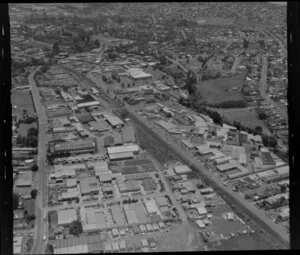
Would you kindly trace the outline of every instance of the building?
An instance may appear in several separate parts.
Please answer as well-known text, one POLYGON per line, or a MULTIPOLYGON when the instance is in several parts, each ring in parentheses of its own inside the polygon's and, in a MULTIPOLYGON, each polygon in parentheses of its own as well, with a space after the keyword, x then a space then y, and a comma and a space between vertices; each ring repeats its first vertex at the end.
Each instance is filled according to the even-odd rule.
POLYGON ((225 164, 219 165, 217 167, 218 171, 223 172, 221 173, 236 169, 237 167, 238 166, 234 163, 230 162, 225 164))
POLYGON ((129 76, 129 77, 133 79, 134 80, 144 80, 151 79, 153 75, 145 73, 142 69, 136 68, 131 68, 127 71, 129 76))
POLYGON ((97 101, 93 101, 89 102, 86 102, 77 104, 78 109, 83 108, 87 108, 95 106, 99 106, 101 104, 97 101))
POLYGON ((155 201, 153 200, 145 200, 145 203, 146 209, 148 213, 148 214, 152 215, 155 214, 159 214, 159 210, 157 205, 155 201))
POLYGON ((62 154, 67 153, 74 154, 93 153, 96 151, 96 143, 90 140, 82 141, 84 140, 80 140, 78 141, 74 141, 65 143, 55 144, 53 148, 52 152, 56 154, 62 154))
POLYGON ((192 171, 188 166, 180 164, 175 164, 173 168, 175 173, 178 175, 182 175, 184 174, 191 173, 192 171))
POLYGON ((65 210, 62 210, 58 211, 58 225, 67 225, 77 220, 76 210, 74 209, 69 209, 65 210))
POLYGON ((93 131, 100 132, 106 131, 110 130, 110 128, 105 121, 101 120, 99 121, 96 122, 96 121, 89 122, 90 129, 93 131))
POLYGON ((114 128, 119 128, 123 126, 124 126, 124 122, 121 119, 114 115, 108 114, 103 114, 107 122, 114 128))
POLYGON ((201 194, 201 195, 205 195, 209 194, 214 193, 214 192, 213 188, 207 187, 208 188, 204 188, 199 190, 201 194))
MULTIPOLYGON (((131 153, 135 154, 139 152, 139 146, 137 145, 126 145, 122 146, 118 146, 108 147, 107 150, 109 157, 112 158, 116 157, 115 155, 127 153, 131 153)), ((126 155, 127 157, 130 155, 126 155)))
POLYGON ((96 177, 86 177, 88 178, 80 179, 80 192, 82 196, 91 195, 98 195, 99 193, 98 181, 97 181, 96 177))

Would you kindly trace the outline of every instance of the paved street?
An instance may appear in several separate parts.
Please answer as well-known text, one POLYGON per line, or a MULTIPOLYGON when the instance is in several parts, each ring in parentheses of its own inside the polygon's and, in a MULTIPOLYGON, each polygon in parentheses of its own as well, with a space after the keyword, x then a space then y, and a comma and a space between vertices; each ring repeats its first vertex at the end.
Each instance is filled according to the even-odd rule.
POLYGON ((48 228, 44 221, 44 212, 47 205, 47 174, 45 170, 46 154, 46 144, 45 140, 47 127, 47 119, 43 105, 41 104, 41 100, 38 89, 33 78, 35 73, 39 69, 37 69, 31 73, 28 78, 29 79, 29 83, 32 87, 32 94, 34 102, 35 107, 39 118, 39 122, 38 147, 38 151, 37 164, 39 168, 39 182, 37 188, 40 192, 36 200, 36 216, 34 236, 34 242, 31 254, 41 254, 45 252, 46 244, 42 239, 44 235, 47 236, 48 228))

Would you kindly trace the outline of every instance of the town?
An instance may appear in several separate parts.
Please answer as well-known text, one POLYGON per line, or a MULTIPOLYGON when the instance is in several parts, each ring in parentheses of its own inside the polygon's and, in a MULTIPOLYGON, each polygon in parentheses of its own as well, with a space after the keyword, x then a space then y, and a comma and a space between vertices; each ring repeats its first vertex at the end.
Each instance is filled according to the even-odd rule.
POLYGON ((288 156, 286 6, 266 2, 144 3, 10 4, 12 71, 12 92, 13 168, 14 254, 53 254, 113 252, 145 252, 288 249, 289 245, 289 172, 288 156))

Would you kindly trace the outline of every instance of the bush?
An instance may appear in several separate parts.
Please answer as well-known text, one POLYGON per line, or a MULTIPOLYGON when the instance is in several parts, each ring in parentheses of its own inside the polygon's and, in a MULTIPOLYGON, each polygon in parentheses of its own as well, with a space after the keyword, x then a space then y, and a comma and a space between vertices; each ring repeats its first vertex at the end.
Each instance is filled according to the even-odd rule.
POLYGON ((31 189, 31 196, 34 200, 35 199, 38 193, 38 190, 37 189, 33 189, 32 191, 31 189))
POLYGON ((70 234, 75 236, 79 236, 83 231, 81 222, 79 220, 75 220, 77 221, 73 221, 71 224, 70 229, 70 234))
POLYGON ((39 169, 38 166, 35 164, 34 164, 31 169, 33 172, 39 171, 37 170, 39 169))

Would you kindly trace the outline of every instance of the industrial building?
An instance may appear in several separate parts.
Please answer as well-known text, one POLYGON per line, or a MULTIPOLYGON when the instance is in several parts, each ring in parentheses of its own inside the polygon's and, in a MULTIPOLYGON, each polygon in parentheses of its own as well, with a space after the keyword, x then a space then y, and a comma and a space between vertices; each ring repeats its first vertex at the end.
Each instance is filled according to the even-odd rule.
POLYGON ((178 175, 182 175, 184 174, 191 173, 192 171, 188 166, 180 164, 175 164, 173 168, 175 173, 178 175))
POLYGON ((90 153, 94 153, 96 150, 96 145, 94 141, 88 140, 87 141, 79 140, 80 141, 75 141, 64 143, 59 144, 55 144, 52 151, 53 153, 62 154, 66 153, 77 154, 90 153))
POLYGON ((133 154, 135 154, 139 152, 139 146, 137 145, 126 145, 122 146, 118 146, 108 147, 107 150, 110 160, 120 160, 133 158, 133 154))
POLYGON ((82 196, 91 195, 98 195, 99 193, 98 182, 96 178, 97 177, 88 177, 80 179, 80 192, 82 196))
POLYGON ((127 71, 129 76, 129 77, 133 79, 134 80, 140 80, 151 79, 153 75, 145 73, 142 69, 136 68, 131 68, 127 71))
POLYGON ((110 130, 110 128, 105 121, 101 120, 99 121, 95 121, 89 122, 90 130, 92 131, 101 132, 110 130))

